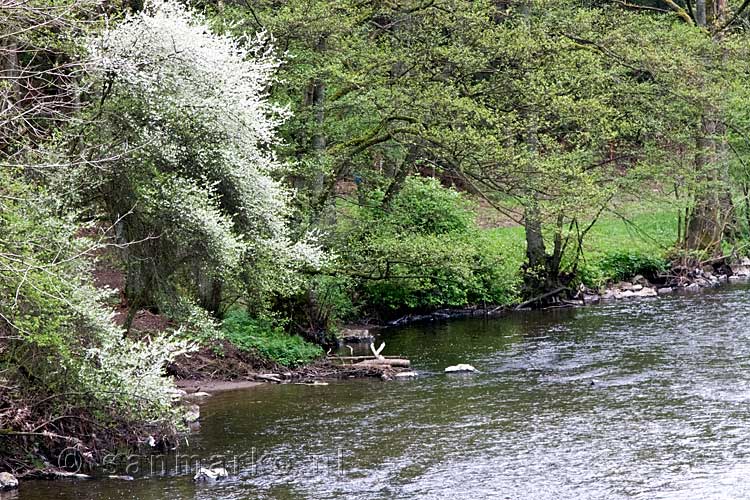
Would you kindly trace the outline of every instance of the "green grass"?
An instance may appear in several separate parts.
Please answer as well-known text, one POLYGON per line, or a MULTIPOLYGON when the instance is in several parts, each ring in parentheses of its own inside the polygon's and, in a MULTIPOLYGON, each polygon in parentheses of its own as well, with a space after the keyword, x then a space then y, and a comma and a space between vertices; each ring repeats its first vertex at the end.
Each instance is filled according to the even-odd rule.
POLYGON ((324 355, 321 347, 306 341, 297 335, 290 335, 267 319, 252 318, 242 311, 231 311, 224 320, 222 328, 227 340, 241 350, 255 353, 265 358, 276 362, 284 366, 295 367, 312 361, 324 355))
MULTIPOLYGON (((625 206, 622 213, 626 220, 612 214, 601 217, 585 237, 583 260, 579 265, 581 280, 589 286, 600 286, 610 280, 618 280, 643 272, 643 268, 664 266, 667 252, 675 245, 677 217, 675 211, 663 206, 634 206, 625 206)), ((503 253, 506 266, 519 270, 525 259, 525 237, 523 227, 518 226, 484 230, 486 235, 493 243, 491 248, 503 253)))

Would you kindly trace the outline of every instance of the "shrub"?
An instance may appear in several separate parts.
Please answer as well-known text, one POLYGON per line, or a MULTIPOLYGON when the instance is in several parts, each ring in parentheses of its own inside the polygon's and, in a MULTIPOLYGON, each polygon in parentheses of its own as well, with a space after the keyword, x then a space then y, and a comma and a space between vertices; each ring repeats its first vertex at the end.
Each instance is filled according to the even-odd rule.
POLYGON ((403 188, 393 202, 388 213, 384 218, 384 222, 390 225, 399 232, 409 232, 419 234, 431 234, 435 235, 466 232, 474 227, 475 216, 472 204, 460 193, 453 189, 445 188, 435 179, 419 177, 408 177, 405 181, 403 188))
POLYGON ((306 341, 299 336, 288 334, 270 319, 264 318, 252 318, 246 312, 234 310, 228 313, 223 323, 223 330, 227 339, 239 349, 256 353, 261 356, 285 366, 294 367, 310 362, 323 355, 323 350, 318 346, 306 341))
POLYGON ((664 258, 639 252, 617 251, 603 256, 601 260, 588 266, 586 270, 582 273, 581 278, 585 283, 588 280, 590 284, 601 284, 608 280, 616 281, 632 277, 639 274, 652 277, 657 274, 666 270, 668 266, 668 262, 664 258), (595 279, 599 283, 591 282, 595 279))
POLYGON ((382 193, 372 193, 366 206, 351 210, 346 222, 339 226, 333 250, 340 256, 340 268, 356 282, 357 300, 366 308, 393 310, 406 309, 433 309, 443 307, 461 307, 477 303, 506 304, 516 300, 517 265, 512 264, 505 253, 508 249, 477 228, 472 204, 459 192, 442 186, 434 179, 408 177, 400 193, 385 210, 381 209, 382 193))

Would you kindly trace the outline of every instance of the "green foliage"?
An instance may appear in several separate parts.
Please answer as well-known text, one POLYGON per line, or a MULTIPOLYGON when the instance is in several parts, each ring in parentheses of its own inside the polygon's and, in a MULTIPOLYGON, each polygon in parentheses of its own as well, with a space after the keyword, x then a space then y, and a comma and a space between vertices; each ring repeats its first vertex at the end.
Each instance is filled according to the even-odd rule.
POLYGON ((465 233, 474 227, 475 215, 472 204, 467 197, 452 189, 443 189, 437 179, 411 176, 406 179, 401 190, 390 206, 385 209, 387 213, 380 222, 390 225, 397 233, 407 233, 437 235, 453 233, 465 233))
POLYGON ((625 251, 620 251, 606 256, 597 264, 603 276, 613 280, 620 280, 638 275, 653 276, 668 269, 668 260, 657 256, 625 251))
POLYGON ((172 407, 168 392, 173 382, 164 376, 164 365, 191 348, 190 343, 156 333, 148 342, 127 339, 113 321, 113 313, 104 305, 108 292, 94 289, 90 276, 90 259, 84 258, 105 248, 100 241, 78 235, 80 230, 95 227, 91 223, 82 225, 76 213, 62 219, 54 213, 55 202, 53 194, 32 186, 19 172, 0 168, 0 374, 19 386, 27 395, 70 393, 66 403, 96 410, 103 425, 113 422, 135 423, 149 421, 171 426, 177 413, 172 407))
POLYGON ((401 190, 394 196, 390 205, 384 207, 382 191, 369 192, 364 206, 342 207, 344 217, 332 242, 333 250, 339 257, 339 263, 344 265, 343 270, 356 284, 357 299, 365 309, 432 309, 442 307, 458 307, 481 303, 505 304, 514 301, 516 294, 517 270, 506 266, 505 251, 476 227, 473 206, 466 197, 455 190, 443 187, 434 179, 407 177, 401 190))
POLYGON ((266 318, 253 318, 243 311, 234 310, 227 314, 222 327, 225 337, 239 349, 256 353, 265 358, 286 366, 293 367, 308 363, 322 356, 324 351, 318 346, 305 341, 300 336, 288 334, 271 320, 266 318))

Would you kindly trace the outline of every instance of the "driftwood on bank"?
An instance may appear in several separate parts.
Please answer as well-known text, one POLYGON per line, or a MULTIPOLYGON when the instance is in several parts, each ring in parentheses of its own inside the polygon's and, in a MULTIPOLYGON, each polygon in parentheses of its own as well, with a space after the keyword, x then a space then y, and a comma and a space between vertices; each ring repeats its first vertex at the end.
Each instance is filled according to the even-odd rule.
POLYGON ((556 289, 533 298, 522 303, 516 306, 515 310, 519 310, 524 308, 529 305, 542 300, 548 297, 556 295, 567 289, 567 287, 562 286, 557 288, 556 289))
POLYGON ((372 343, 369 346, 372 353, 372 356, 329 356, 328 360, 339 361, 343 364, 350 362, 352 366, 371 367, 387 367, 410 368, 410 360, 400 356, 384 356, 381 354, 385 347, 385 343, 383 343, 376 349, 372 343))
POLYGON ((402 367, 406 368, 410 367, 410 360, 402 358, 373 358, 361 361, 355 364, 357 366, 381 366, 402 367))
MULTIPOLYGON (((334 360, 334 361, 338 360, 347 361, 357 361, 370 360, 375 359, 374 357, 369 355, 353 356, 341 356, 333 355, 328 357, 329 360, 334 360)), ((383 359, 408 359, 402 356, 384 356, 383 359)))
POLYGON ((372 356, 329 356, 328 360, 342 363, 343 364, 350 364, 353 366, 377 366, 410 367, 410 360, 404 357, 398 356, 391 356, 376 358, 372 356))

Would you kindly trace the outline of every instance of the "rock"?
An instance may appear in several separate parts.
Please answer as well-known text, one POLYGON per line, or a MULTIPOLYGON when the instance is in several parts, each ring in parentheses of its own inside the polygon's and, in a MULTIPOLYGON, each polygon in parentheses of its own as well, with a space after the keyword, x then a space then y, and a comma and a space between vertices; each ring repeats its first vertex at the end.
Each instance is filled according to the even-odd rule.
POLYGON ((7 472, 0 472, 0 491, 11 490, 18 488, 19 483, 16 477, 11 474, 7 472))
POLYGON ((616 286, 622 291, 632 291, 633 289, 633 284, 628 282, 621 282, 616 286))
POLYGON ((201 467, 194 477, 194 481, 199 482, 204 482, 202 481, 210 482, 218 480, 228 478, 228 471, 224 468, 205 468, 201 467))
POLYGON ((697 291, 701 288, 699 284, 695 283, 692 283, 687 286, 684 289, 688 291, 697 291))
POLYGON ((614 295, 615 298, 618 299, 629 298, 635 296, 635 293, 631 290, 625 290, 623 291, 616 291, 614 295))
POLYGON ((634 284, 632 288, 633 291, 637 292, 643 290, 644 286, 641 284, 634 284))
POLYGON ((181 389, 175 388, 171 388, 167 390, 167 392, 170 396, 173 402, 177 402, 187 395, 187 392, 181 389))
POLYGON ((637 284, 644 285, 644 286, 648 284, 648 280, 643 276, 639 274, 634 277, 631 281, 634 285, 637 284))
POLYGON ((750 267, 750 257, 743 257, 740 262, 741 265, 750 267))
POLYGON ((109 479, 116 480, 129 481, 133 481, 134 477, 133 476, 125 475, 110 475, 106 477, 109 479))
POLYGON ((658 295, 657 291, 653 288, 649 287, 646 287, 636 292, 634 292, 634 296, 641 297, 654 297, 658 295))
POLYGON ((657 290, 657 294, 660 295, 670 294, 673 293, 673 288, 671 287, 662 287, 658 289, 657 290))
POLYGON ((593 294, 583 294, 583 299, 586 304, 594 304, 599 302, 602 298, 601 296, 593 294))
POLYGON ((417 372, 413 371, 407 371, 403 372, 400 372, 396 374, 395 375, 396 378, 411 378, 416 377, 418 376, 417 372))
POLYGON ((471 365, 467 364, 460 364, 451 366, 445 368, 444 373, 465 373, 469 372, 478 373, 479 371, 471 365))
POLYGON ((601 300, 610 300, 615 299, 616 292, 614 290, 608 289, 604 291, 604 292, 601 296, 601 300))
POLYGON ((186 412, 184 417, 185 423, 192 423, 198 421, 200 417, 200 407, 197 405, 190 405, 186 407, 186 412))
POLYGON ((733 275, 738 276, 744 277, 746 276, 750 276, 750 266, 744 265, 731 265, 730 268, 731 270, 733 275))

